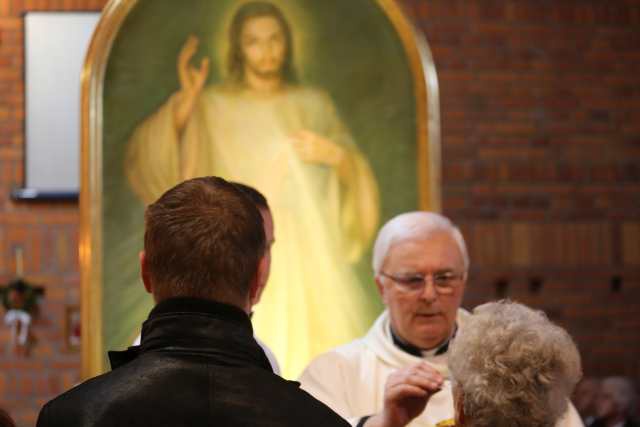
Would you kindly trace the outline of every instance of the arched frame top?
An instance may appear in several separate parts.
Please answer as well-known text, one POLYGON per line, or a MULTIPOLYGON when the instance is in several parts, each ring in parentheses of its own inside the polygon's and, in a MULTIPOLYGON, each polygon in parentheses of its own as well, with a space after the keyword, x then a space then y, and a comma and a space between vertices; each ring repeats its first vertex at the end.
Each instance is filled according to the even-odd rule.
MULTIPOLYGON (((81 276, 82 308, 82 378, 86 379, 101 373, 105 370, 103 363, 104 358, 102 318, 102 245, 103 131, 103 89, 106 69, 113 44, 126 18, 140 0, 111 0, 105 7, 89 47, 81 78, 81 171, 79 252, 81 276)), ((383 10, 395 28, 404 47, 411 69, 416 95, 416 115, 418 119, 416 128, 419 205, 421 210, 441 211, 441 166, 439 100, 438 84, 434 61, 424 36, 416 30, 394 0, 372 0, 383 10)))

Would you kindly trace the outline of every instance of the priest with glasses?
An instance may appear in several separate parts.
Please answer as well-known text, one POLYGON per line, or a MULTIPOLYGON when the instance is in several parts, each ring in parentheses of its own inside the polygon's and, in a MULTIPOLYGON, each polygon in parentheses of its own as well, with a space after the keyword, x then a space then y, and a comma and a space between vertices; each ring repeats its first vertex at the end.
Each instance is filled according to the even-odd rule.
MULTIPOLYGON (((438 214, 426 212, 411 212, 396 216, 382 227, 375 242, 372 263, 375 283, 386 309, 378 318, 365 336, 322 355, 312 361, 300 378, 302 387, 349 421, 353 426, 418 427, 440 427, 453 425, 454 405, 448 366, 449 347, 457 332, 463 330, 471 319, 470 314, 460 307, 464 293, 469 267, 469 256, 461 232, 450 220, 438 214)), ((569 405, 567 411, 557 425, 562 427, 583 426, 573 406, 569 405)))

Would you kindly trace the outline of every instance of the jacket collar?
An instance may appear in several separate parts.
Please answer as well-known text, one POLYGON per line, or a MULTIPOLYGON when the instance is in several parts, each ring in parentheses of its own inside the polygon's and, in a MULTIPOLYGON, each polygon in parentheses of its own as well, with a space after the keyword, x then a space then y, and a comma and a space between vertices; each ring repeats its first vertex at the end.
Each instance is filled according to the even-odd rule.
POLYGON ((416 357, 437 356, 444 354, 448 351, 449 345, 451 341, 455 336, 457 331, 457 325, 455 326, 453 334, 442 343, 434 348, 429 350, 424 350, 406 341, 397 335, 391 325, 389 325, 390 329, 390 334, 395 345, 402 350, 416 357))
MULTIPOLYGON (((240 327, 247 328, 250 334, 253 334, 251 322, 248 315, 239 308, 228 304, 221 303, 216 301, 196 298, 181 297, 167 299, 160 302, 152 309, 149 315, 149 320, 165 315, 170 315, 178 313, 188 314, 189 313, 205 315, 222 320, 238 324, 240 327)), ((144 325, 143 327, 143 337, 144 335, 144 325)))
POLYGON ((268 360, 254 339, 251 323, 248 315, 237 307, 213 301, 193 298, 172 298, 161 302, 156 305, 143 325, 141 344, 119 352, 109 352, 109 357, 113 369, 131 361, 140 355, 148 352, 161 351, 187 352, 191 354, 201 354, 222 360, 226 363, 252 364, 271 369, 268 360))

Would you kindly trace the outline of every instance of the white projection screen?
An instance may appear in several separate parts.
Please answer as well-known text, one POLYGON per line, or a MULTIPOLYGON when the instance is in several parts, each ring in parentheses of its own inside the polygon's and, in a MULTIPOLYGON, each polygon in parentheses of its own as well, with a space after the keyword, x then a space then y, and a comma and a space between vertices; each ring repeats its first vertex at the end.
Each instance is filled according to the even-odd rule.
POLYGON ((40 195, 66 194, 77 197, 79 186, 80 94, 80 75, 89 43, 99 18, 99 12, 28 12, 24 17, 25 66, 25 188, 21 190, 23 198, 36 198, 40 195))

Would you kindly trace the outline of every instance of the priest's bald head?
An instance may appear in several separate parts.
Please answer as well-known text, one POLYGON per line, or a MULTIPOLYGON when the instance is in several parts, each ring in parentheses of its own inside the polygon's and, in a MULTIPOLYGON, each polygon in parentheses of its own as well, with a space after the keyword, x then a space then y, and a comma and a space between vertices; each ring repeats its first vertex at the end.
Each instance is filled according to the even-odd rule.
POLYGON ((457 310, 460 306, 466 284, 469 260, 465 242, 459 230, 450 220, 439 214, 419 211, 401 214, 393 218, 382 227, 374 244, 373 267, 376 283, 384 303, 388 309, 393 333, 405 342, 424 350, 432 349, 447 341, 455 330, 457 310))

